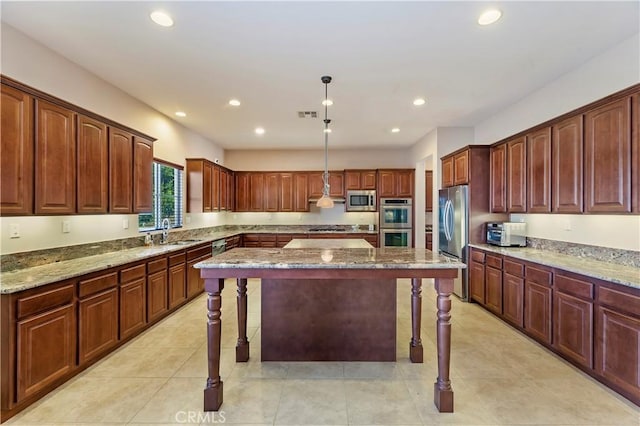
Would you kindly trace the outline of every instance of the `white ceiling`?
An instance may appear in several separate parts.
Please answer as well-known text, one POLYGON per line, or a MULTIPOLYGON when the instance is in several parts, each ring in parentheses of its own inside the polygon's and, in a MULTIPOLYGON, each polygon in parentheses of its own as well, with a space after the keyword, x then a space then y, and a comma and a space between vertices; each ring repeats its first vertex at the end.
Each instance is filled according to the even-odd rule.
POLYGON ((322 120, 297 119, 297 111, 317 110, 321 118, 324 89, 319 77, 327 74, 333 76, 328 95, 336 102, 328 109, 332 122, 331 147, 408 147, 437 126, 472 126, 639 31, 639 1, 618 2, 156 2, 1 2, 1 19, 7 23, 170 117, 178 110, 187 111, 188 117, 176 120, 227 149, 280 148, 322 148, 322 120), (503 18, 495 24, 484 28, 475 23, 480 12, 496 4, 503 12, 503 18), (170 28, 159 27, 149 19, 149 12, 159 8, 171 13, 176 25, 170 28), (411 101, 418 96, 427 97, 427 104, 416 108, 411 101), (230 107, 227 103, 232 96, 243 101, 239 108, 230 107), (267 130, 263 136, 255 136, 253 129, 260 125, 267 130), (391 134, 391 127, 400 127, 400 133, 391 134))

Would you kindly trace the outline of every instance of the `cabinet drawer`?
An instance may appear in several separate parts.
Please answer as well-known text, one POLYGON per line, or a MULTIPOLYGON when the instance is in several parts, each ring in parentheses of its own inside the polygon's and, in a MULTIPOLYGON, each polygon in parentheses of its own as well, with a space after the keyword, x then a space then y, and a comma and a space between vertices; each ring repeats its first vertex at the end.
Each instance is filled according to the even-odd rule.
POLYGON ((567 276, 555 274, 554 279, 554 285, 556 290, 579 297, 592 300, 594 296, 593 289, 593 284, 589 282, 567 276))
POLYGON ((144 263, 135 266, 120 270, 120 283, 126 283, 131 281, 146 276, 146 266, 144 263))
POLYGON ((200 247, 193 249, 191 249, 187 251, 187 260, 189 261, 194 259, 198 259, 206 256, 209 257, 212 255, 212 248, 210 244, 206 244, 208 245, 200 247))
POLYGON ((114 272, 109 274, 99 276, 91 279, 85 280, 79 282, 79 297, 82 298, 92 294, 94 294, 107 289, 113 287, 117 286, 117 274, 118 273, 114 272))
POLYGON ((498 269, 502 269, 502 258, 498 256, 487 254, 486 257, 486 265, 498 269))
POLYGON ((609 288, 600 286, 598 298, 600 305, 607 305, 617 311, 626 312, 640 317, 640 297, 635 295, 609 288))
POLYGON ((485 253, 480 251, 474 250, 472 250, 471 255, 472 262, 473 261, 477 263, 481 263, 484 264, 485 262, 485 253))
POLYGON ((245 244, 250 243, 248 244, 255 243, 259 243, 260 241, 260 235, 258 234, 245 234, 243 238, 245 244))
POLYGON ((524 277, 524 265, 518 262, 512 261, 513 260, 504 259, 503 267, 503 271, 511 275, 519 277, 524 277))
POLYGON ((277 238, 277 235, 275 234, 262 234, 260 237, 260 241, 263 242, 271 242, 275 243, 277 238))
POLYGON ((178 264, 185 263, 186 259, 186 255, 183 251, 182 253, 176 254, 169 256, 169 266, 171 267, 178 264))
POLYGON ((18 299, 17 304, 17 318, 19 319, 59 306, 67 304, 72 302, 74 297, 74 285, 70 283, 62 287, 41 292, 34 295, 18 299))
POLYGON ((525 268, 525 276, 527 281, 536 283, 542 285, 551 286, 552 282, 552 274, 550 270, 546 270, 535 267, 530 266, 526 265, 525 268))
POLYGON ((156 259, 158 260, 149 261, 147 265, 148 270, 148 274, 150 274, 163 270, 167 268, 167 258, 165 257, 166 258, 156 259))

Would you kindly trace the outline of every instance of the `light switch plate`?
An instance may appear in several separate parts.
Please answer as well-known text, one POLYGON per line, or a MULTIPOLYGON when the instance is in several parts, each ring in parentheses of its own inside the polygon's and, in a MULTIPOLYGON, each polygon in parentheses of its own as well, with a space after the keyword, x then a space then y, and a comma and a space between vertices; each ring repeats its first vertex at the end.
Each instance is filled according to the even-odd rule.
POLYGON ((19 224, 10 224, 9 227, 10 238, 20 238, 20 228, 19 224))
POLYGON ((129 227, 129 220, 130 219, 127 218, 123 219, 122 224, 123 229, 128 229, 129 227))
POLYGON ((62 223, 62 232, 65 233, 70 233, 70 221, 68 220, 63 220, 62 223))

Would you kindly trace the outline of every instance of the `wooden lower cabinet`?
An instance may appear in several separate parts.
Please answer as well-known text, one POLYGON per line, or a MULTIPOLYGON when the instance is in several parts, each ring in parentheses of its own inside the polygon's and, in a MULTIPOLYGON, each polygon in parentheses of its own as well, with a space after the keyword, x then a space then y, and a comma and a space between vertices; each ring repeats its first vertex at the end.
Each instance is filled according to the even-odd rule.
POLYGON ((482 305, 486 305, 485 294, 485 264, 472 260, 470 265, 469 278, 469 286, 470 298, 475 301, 482 305))
POLYGON ((169 291, 169 302, 168 300, 169 309, 172 309, 183 303, 187 299, 186 288, 186 270, 185 255, 183 252, 182 254, 170 256, 169 261, 169 273, 168 277, 169 283, 168 287, 169 291))
POLYGON ((147 321, 151 322, 165 314, 168 310, 168 294, 167 273, 166 269, 148 275, 147 280, 147 321))
POLYGON ((16 400, 19 402, 52 384, 72 371, 75 365, 76 341, 77 343, 75 305, 67 304, 24 319, 17 323, 17 383, 16 400))
POLYGON ((144 277, 125 284, 121 284, 120 289, 120 338, 124 339, 132 335, 143 328, 146 324, 146 278, 144 277))
POLYGON ((485 270, 485 306, 491 311, 499 315, 502 315, 502 270, 487 266, 485 270))
POLYGON ((553 296, 553 317, 554 331, 553 346, 564 355, 584 366, 589 368, 593 368, 593 303, 565 293, 555 290, 553 296))
POLYGON ((118 343, 118 289, 115 287, 79 300, 78 305, 78 328, 79 336, 78 359, 79 365, 98 357, 106 352, 118 343))
POLYGON ((508 321, 521 328, 524 326, 524 319, 523 315, 524 307, 524 279, 507 273, 505 272, 503 276, 503 317, 508 321))
POLYGON ((525 303, 524 316, 524 327, 526 332, 533 337, 538 340, 549 345, 552 343, 551 311, 552 303, 552 291, 550 287, 542 285, 526 280, 525 279, 524 296, 525 303))

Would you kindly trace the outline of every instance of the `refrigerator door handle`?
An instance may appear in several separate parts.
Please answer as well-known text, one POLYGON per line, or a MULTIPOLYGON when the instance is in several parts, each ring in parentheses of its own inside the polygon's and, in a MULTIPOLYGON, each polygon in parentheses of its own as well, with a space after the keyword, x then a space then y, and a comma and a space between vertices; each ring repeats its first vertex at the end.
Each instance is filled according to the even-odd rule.
POLYGON ((444 230, 447 241, 451 241, 452 237, 452 232, 451 228, 453 224, 451 220, 450 219, 450 211, 452 211, 452 202, 449 200, 447 200, 444 207, 444 212, 443 216, 444 222, 444 230))

